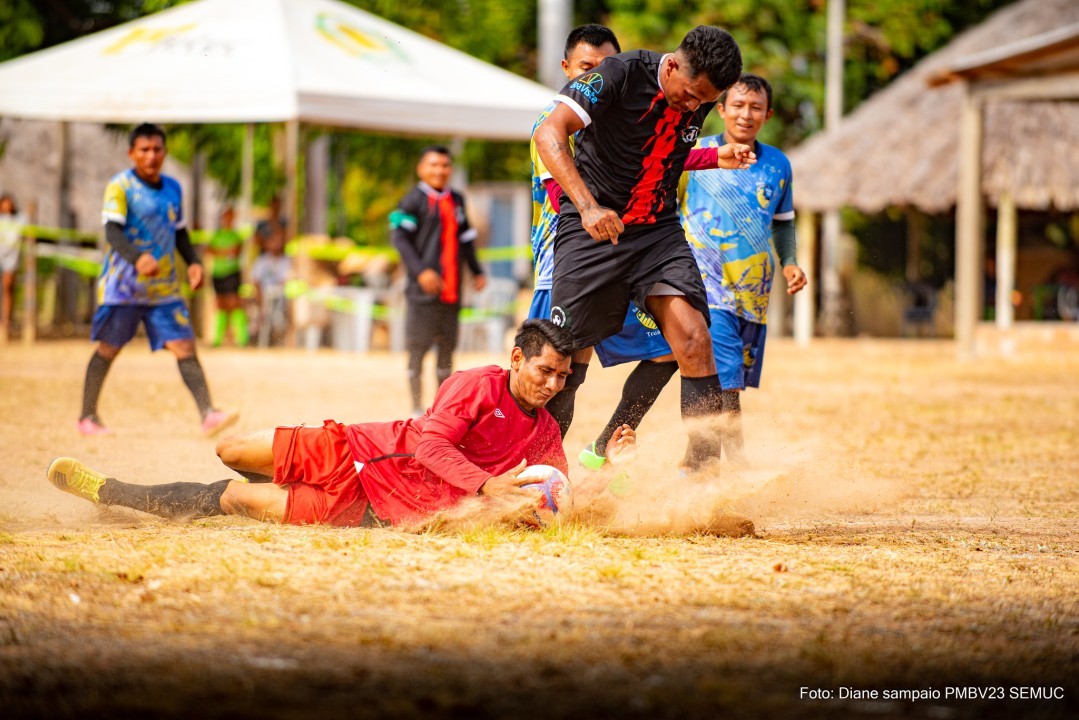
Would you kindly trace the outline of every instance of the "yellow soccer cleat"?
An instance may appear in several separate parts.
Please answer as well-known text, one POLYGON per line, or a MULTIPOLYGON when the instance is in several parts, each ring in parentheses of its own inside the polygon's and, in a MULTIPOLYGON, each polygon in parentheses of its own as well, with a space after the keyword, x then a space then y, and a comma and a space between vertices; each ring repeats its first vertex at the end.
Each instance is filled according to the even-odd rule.
POLYGON ((91 469, 77 460, 67 457, 58 457, 51 463, 47 472, 47 477, 52 484, 59 489, 95 503, 99 503, 98 491, 106 480, 107 476, 91 469))

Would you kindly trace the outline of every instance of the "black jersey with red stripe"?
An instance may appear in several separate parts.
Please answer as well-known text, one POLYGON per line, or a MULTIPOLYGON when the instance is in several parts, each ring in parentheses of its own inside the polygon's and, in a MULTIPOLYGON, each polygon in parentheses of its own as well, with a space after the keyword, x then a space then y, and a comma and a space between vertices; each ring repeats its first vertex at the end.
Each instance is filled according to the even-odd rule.
MULTIPOLYGON (((636 50, 608 57, 590 72, 578 77, 565 86, 555 100, 571 108, 585 123, 585 128, 577 135, 575 164, 587 187, 600 205, 616 210, 626 225, 677 221, 677 186, 686 160, 699 135, 702 123, 716 103, 703 103, 692 113, 678 112, 668 105, 659 81, 659 72, 663 55, 652 51, 636 50)), ((580 214, 567 197, 563 197, 561 213, 580 214)))

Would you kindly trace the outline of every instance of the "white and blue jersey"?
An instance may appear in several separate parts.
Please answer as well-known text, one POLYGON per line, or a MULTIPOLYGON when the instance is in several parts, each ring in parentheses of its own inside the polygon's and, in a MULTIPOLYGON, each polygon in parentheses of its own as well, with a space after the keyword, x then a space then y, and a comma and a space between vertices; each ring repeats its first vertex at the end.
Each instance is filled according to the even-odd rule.
MULTIPOLYGON (((554 242, 558 221, 558 213, 554 210, 547 193, 544 183, 552 177, 539 156, 535 141, 535 131, 547 118, 556 106, 553 101, 541 114, 534 125, 530 145, 530 154, 532 162, 532 197, 533 213, 531 235, 531 246, 535 271, 534 282, 535 289, 549 291, 553 284, 554 259, 553 261, 554 242)), ((568 139, 571 155, 574 151, 576 134, 568 139)), ((549 305, 548 312, 542 319, 549 318, 549 305)))
POLYGON ((177 273, 176 254, 176 231, 184 227, 181 186, 173 178, 162 175, 160 187, 153 187, 138 177, 134 169, 128 169, 114 176, 106 188, 102 213, 103 224, 111 221, 123 226, 125 238, 142 253, 151 253, 158 264, 158 273, 152 277, 139 275, 134 266, 109 246, 106 251, 97 289, 97 305, 158 305, 182 300, 180 279, 177 273))
MULTIPOLYGON (((726 310, 750 322, 766 324, 768 302, 774 275, 771 235, 773 220, 794 220, 791 166, 786 156, 776 148, 757 142, 756 147, 757 163, 744 171, 706 170, 689 174, 680 210, 681 220, 704 280, 710 308, 726 310)), ((701 147, 718 147, 724 144, 723 136, 709 136, 700 140, 701 147)))

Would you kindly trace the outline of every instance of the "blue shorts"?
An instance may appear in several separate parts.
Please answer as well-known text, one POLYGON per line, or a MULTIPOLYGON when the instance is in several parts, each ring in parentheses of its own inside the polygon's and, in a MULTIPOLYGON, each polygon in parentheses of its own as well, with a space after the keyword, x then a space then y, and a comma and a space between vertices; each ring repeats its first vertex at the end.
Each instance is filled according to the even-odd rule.
POLYGON ((124 347, 134 336, 141 321, 145 326, 151 349, 155 351, 164 347, 167 342, 194 338, 187 306, 183 300, 159 305, 102 305, 97 308, 92 321, 91 340, 103 342, 114 347, 124 347))
POLYGON ((671 349, 651 316, 637 308, 636 303, 630 303, 622 330, 617 334, 605 339, 594 347, 603 367, 608 367, 628 362, 654 359, 672 353, 671 349))
POLYGON ((710 308, 712 345, 721 386, 724 390, 743 389, 750 387, 759 387, 762 373, 767 326, 746 320, 729 311, 710 308))
POLYGON ((535 289, 527 317, 527 319, 550 319, 551 311, 551 291, 548 287, 547 289, 535 289))
MULTIPOLYGON (((759 386, 762 373, 767 326, 745 320, 728 311, 710 308, 712 346, 721 387, 726 390, 741 389, 759 386)), ((671 353, 671 349, 649 316, 636 310, 632 304, 622 331, 597 345, 596 351, 604 367, 630 362, 649 360, 671 353)))

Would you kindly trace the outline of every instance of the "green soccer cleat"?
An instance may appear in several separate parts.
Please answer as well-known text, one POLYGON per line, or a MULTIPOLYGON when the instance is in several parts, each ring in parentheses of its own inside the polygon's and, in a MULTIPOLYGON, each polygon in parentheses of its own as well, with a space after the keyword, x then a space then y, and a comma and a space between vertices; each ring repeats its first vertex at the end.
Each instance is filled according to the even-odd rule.
POLYGON ((99 503, 98 491, 106 480, 107 476, 91 469, 77 460, 67 457, 58 457, 51 463, 47 472, 47 477, 52 484, 59 489, 95 503, 99 503))
POLYGON ((607 462, 606 457, 599 455, 595 452, 595 442, 585 447, 580 453, 578 457, 579 464, 585 468, 593 472, 601 470, 607 462))

